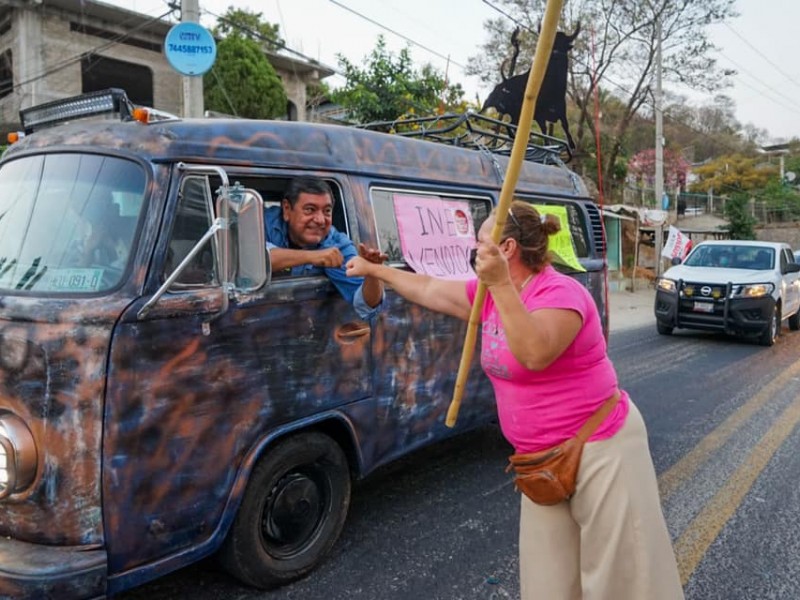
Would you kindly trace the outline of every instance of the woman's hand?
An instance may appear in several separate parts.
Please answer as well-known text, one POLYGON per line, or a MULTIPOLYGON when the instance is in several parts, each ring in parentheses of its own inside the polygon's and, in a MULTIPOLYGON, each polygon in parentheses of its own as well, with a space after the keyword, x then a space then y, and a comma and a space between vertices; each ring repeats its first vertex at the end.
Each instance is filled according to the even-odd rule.
POLYGON ((372 275, 376 263, 370 261, 360 256, 350 258, 346 265, 346 275, 349 277, 366 277, 372 275))
POLYGON ((509 268, 507 259, 501 251, 498 245, 489 241, 480 243, 477 250, 475 270, 477 275, 483 284, 489 287, 511 283, 509 268))

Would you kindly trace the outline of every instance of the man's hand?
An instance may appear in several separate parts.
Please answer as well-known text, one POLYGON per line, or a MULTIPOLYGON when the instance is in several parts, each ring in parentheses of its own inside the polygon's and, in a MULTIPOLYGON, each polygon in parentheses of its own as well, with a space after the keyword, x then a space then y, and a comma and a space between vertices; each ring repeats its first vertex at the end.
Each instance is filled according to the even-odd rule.
POLYGON ((371 248, 362 243, 358 243, 358 250, 359 256, 372 263, 377 264, 383 264, 388 259, 388 255, 384 254, 378 248, 371 248))
POLYGON ((343 263, 343 256, 338 248, 325 248, 327 249, 308 251, 311 264, 318 267, 340 267, 343 263))

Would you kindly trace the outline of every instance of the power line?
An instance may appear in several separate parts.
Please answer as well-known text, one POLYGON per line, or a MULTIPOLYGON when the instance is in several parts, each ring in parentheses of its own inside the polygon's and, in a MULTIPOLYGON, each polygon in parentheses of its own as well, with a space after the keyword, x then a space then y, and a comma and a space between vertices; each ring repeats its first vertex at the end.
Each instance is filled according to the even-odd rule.
POLYGON ((794 112, 800 112, 800 106, 794 104, 795 100, 785 95, 781 92, 765 82, 728 56, 720 51, 718 52, 722 57, 768 90, 772 92, 785 101, 788 101, 791 105, 786 104, 769 96, 747 84, 746 82, 742 81, 743 84, 755 90, 761 96, 785 108, 794 112))
POLYGON ((465 66, 438 52, 396 31, 369 17, 351 8, 336 0, 329 0, 335 5, 389 32, 405 40, 410 43, 423 49, 434 55, 459 67, 463 70, 466 70, 465 66))
MULTIPOLYGON (((171 8, 170 10, 157 17, 153 17, 142 22, 125 33, 118 36, 88 51, 63 60, 40 74, 32 77, 13 86, 15 91, 24 86, 47 77, 83 59, 85 56, 95 54, 120 43, 139 30, 152 23, 159 21, 173 12, 171 8)), ((125 25, 128 21, 120 25, 125 25)))
MULTIPOLYGON (((665 110, 662 115, 672 123, 683 127, 699 136, 707 136, 706 132, 701 131, 695 127, 681 120, 671 116, 665 110)), ((536 35, 538 35, 532 29, 511 15, 505 12, 487 0, 482 1, 513 23, 536 35)), ((630 96, 632 92, 620 84, 616 82, 608 75, 604 75, 604 79, 612 86, 622 91, 630 96)), ((733 153, 737 153, 741 150, 734 147, 724 141, 717 143, 722 147, 733 153)), ((647 106, 655 111, 655 107, 652 103, 645 99, 642 103, 643 106, 647 106)), ((573 58, 573 61, 578 64, 589 70, 587 63, 573 58)), ((739 190, 729 186, 725 186, 732 191, 741 192, 747 190, 739 190)), ((755 199, 763 199, 763 196, 750 193, 755 199)))
MULTIPOLYGON (((203 12, 228 25, 252 36, 260 41, 268 43, 274 51, 284 51, 300 58, 311 64, 321 64, 319 61, 303 53, 289 47, 284 43, 278 43, 273 39, 263 35, 259 32, 246 27, 242 24, 224 17, 204 8, 203 12)), ((329 65, 324 65, 339 75, 345 75, 329 65)))
POLYGON ((800 83, 794 80, 791 76, 786 73, 776 64, 759 50, 731 26, 727 23, 723 23, 729 30, 773 67, 779 73, 789 81, 799 87, 800 87, 800 83))

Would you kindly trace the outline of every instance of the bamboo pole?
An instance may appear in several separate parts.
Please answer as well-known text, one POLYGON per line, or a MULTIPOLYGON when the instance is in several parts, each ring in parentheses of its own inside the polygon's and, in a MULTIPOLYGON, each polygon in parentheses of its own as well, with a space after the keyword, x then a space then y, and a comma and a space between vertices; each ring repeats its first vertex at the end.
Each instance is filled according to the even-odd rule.
MULTIPOLYGON (((522 162, 526 152, 531 129, 535 105, 547 67, 552 49, 564 0, 548 0, 527 84, 519 122, 501 191, 496 212, 496 219, 490 238, 497 244, 505 224, 507 214, 512 201, 522 162)), ((452 400, 448 409, 445 423, 449 428, 455 426, 468 374, 474 351, 481 311, 485 300, 486 286, 480 281, 470 315, 452 400)))

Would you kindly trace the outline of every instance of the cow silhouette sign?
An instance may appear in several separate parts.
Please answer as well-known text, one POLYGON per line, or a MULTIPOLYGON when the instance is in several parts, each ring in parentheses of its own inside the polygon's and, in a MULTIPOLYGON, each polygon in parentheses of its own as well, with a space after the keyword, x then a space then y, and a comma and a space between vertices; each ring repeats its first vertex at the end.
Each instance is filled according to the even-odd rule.
MULTIPOLYGON (((574 32, 570 35, 557 31, 552 51, 534 110, 534 119, 543 133, 552 136, 554 122, 560 122, 566 136, 569 147, 574 150, 575 145, 569 129, 566 111, 566 98, 568 67, 568 52, 572 49, 574 41, 580 31, 580 22, 578 22, 574 32)), ((484 113, 488 108, 493 108, 501 115, 509 115, 511 124, 518 125, 530 68, 522 74, 513 75, 520 48, 519 27, 512 33, 511 42, 514 47, 514 53, 509 62, 506 75, 504 62, 500 69, 502 80, 491 92, 479 112, 484 113)))

